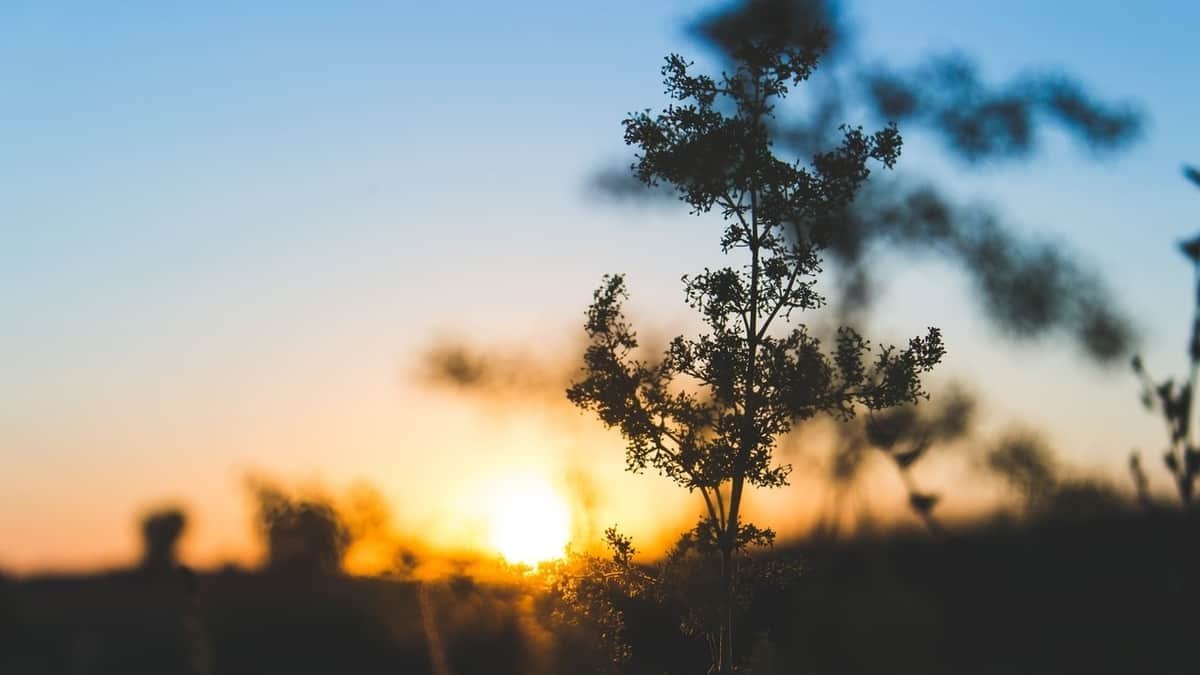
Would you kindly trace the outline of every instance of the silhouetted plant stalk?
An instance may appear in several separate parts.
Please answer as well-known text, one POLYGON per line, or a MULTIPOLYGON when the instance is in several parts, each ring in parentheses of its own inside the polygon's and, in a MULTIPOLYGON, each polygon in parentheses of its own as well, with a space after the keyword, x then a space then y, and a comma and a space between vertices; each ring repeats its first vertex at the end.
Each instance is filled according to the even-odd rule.
MULTIPOLYGON (((1164 455, 1164 462, 1175 481, 1182 503, 1186 506, 1191 506, 1196 478, 1200 470, 1200 451, 1192 437, 1193 398, 1200 369, 1200 236, 1179 244, 1181 251, 1193 265, 1196 287, 1196 295, 1193 308, 1193 325, 1188 350, 1190 365, 1187 381, 1178 386, 1172 377, 1158 384, 1148 373, 1140 356, 1133 356, 1131 365, 1143 384, 1142 402, 1148 410, 1159 409, 1167 424, 1170 443, 1164 455)), ((1184 167, 1185 176, 1200 188, 1200 173, 1194 167, 1184 167)), ((1131 459, 1131 469, 1136 476, 1141 467, 1136 453, 1131 459)))
POLYGON ((906 348, 882 347, 872 355, 871 344, 851 328, 839 329, 831 355, 801 323, 786 329, 794 312, 819 308, 825 301, 814 289, 822 249, 828 245, 839 218, 869 174, 870 160, 891 168, 898 157, 901 139, 894 125, 868 135, 859 128, 843 127, 840 147, 814 155, 809 166, 779 160, 772 151, 769 130, 777 101, 811 74, 826 43, 822 33, 799 42, 747 41, 734 52, 736 68, 717 79, 688 72, 692 64, 677 55, 669 56, 662 71, 667 94, 678 103, 653 116, 648 109, 624 119, 625 141, 640 151, 632 168, 637 179, 650 186, 666 183, 697 216, 717 210, 724 222, 721 251, 745 256, 740 264, 682 277, 686 301, 699 312, 708 332, 694 338, 676 337, 660 357, 648 360, 641 354, 636 334, 621 310, 628 293, 622 275, 606 276, 588 311, 583 374, 566 392, 573 404, 595 413, 605 425, 619 428, 626 440, 626 468, 636 472, 651 468, 703 498, 704 510, 687 549, 716 560, 716 648, 712 671, 734 671, 733 630, 743 557, 750 547, 772 545, 774 531, 745 522, 741 512, 744 490, 786 486, 791 467, 773 460, 778 439, 800 422, 823 412, 844 420, 853 417, 857 408, 879 410, 927 397, 918 379, 944 355, 939 330, 911 340, 906 348))

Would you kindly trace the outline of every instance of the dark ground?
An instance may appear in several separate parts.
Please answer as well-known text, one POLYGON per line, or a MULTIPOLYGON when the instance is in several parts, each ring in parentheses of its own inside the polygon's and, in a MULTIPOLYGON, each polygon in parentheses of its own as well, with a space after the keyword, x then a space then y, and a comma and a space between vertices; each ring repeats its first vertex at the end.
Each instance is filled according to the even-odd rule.
MULTIPOLYGON (((774 555, 801 557, 807 571, 796 588, 758 599, 753 620, 742 624, 742 654, 755 652, 760 672, 798 673, 925 674, 1200 673, 1194 646, 1200 624, 1196 613, 1200 590, 1200 517, 1167 512, 1156 514, 1114 512, 1085 521, 1045 523, 1029 528, 996 526, 938 539, 919 535, 779 549, 774 555)), ((175 570, 0 581, 0 673, 487 673, 588 673, 593 654, 570 647, 548 629, 548 610, 539 598, 512 585, 480 583, 464 578, 424 585, 396 580, 259 574, 239 570, 190 576, 175 570)), ((632 673, 703 673, 706 661, 703 644, 679 636, 672 617, 644 605, 627 608, 632 673)))

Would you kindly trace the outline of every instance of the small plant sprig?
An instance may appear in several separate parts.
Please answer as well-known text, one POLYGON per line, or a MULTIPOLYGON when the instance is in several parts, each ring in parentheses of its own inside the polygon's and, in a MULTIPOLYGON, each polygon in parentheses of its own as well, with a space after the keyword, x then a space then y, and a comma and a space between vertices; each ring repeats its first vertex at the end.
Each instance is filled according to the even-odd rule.
MULTIPOLYGON (((1191 430, 1193 399, 1200 367, 1200 235, 1180 243, 1180 250, 1192 264, 1195 273, 1197 292, 1193 309, 1193 325, 1188 350, 1190 365, 1188 379, 1180 386, 1172 377, 1158 383, 1148 372, 1140 356, 1133 356, 1131 365, 1143 384, 1142 403, 1147 409, 1160 411, 1167 423, 1170 443, 1164 455, 1164 462, 1174 478, 1182 503, 1188 507, 1192 501, 1196 479, 1200 472, 1200 450, 1193 441, 1191 430)), ((1192 167, 1185 167, 1184 172, 1186 178, 1200 188, 1200 171, 1192 167)), ((1131 466, 1141 466, 1135 452, 1131 460, 1131 466)))

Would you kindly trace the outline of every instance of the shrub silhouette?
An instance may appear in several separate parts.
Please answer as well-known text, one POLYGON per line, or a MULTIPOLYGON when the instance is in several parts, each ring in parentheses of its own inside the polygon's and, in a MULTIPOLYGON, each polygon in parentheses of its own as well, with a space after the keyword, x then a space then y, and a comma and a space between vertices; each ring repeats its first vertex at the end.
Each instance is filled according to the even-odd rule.
POLYGON ((142 567, 148 570, 168 570, 176 567, 178 542, 186 528, 187 520, 183 511, 175 507, 151 513, 144 517, 141 523, 143 542, 142 567))
POLYGON ((257 505, 258 526, 267 549, 267 569, 278 572, 328 575, 340 572, 343 558, 352 540, 349 529, 333 506, 326 501, 318 498, 290 496, 274 486, 259 483, 253 487, 257 505))
POLYGON ((1022 496, 1027 510, 1031 512, 1045 511, 1052 503, 1059 488, 1058 468, 1051 450, 1034 434, 1021 432, 1010 434, 988 453, 986 459, 988 468, 1002 478, 1022 496))

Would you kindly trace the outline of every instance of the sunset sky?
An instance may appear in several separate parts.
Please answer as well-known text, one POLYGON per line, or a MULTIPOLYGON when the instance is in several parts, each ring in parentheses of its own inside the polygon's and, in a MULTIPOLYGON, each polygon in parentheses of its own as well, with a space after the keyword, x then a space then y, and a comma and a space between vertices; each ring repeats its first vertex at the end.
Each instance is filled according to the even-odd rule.
MULTIPOLYGON (((121 563, 136 555, 135 517, 160 503, 182 503, 194 519, 184 556, 202 565, 254 556, 244 477, 252 472, 337 492, 360 480, 379 487, 402 526, 445 546, 482 546, 485 516, 499 499, 493 486, 540 479, 575 500, 582 474, 597 493, 597 519, 627 522, 635 534, 655 534, 648 512, 685 519, 694 505, 657 477, 625 477, 619 439, 541 391, 507 402, 464 398, 422 380, 420 359, 432 345, 446 338, 542 359, 554 369, 579 348, 583 312, 602 273, 628 272, 635 318, 646 335, 669 335, 691 324, 678 277, 718 260, 718 225, 674 210, 605 203, 587 190, 591 172, 627 158, 620 123, 627 111, 665 105, 658 69, 666 53, 677 52, 714 63, 685 27, 713 5, 693 2, 252 3, 70 3, 17 1, 0 6, 0 453, 0 569, 72 568, 121 563)), ((1179 175, 1183 162, 1200 163, 1198 4, 1189 2, 902 2, 847 0, 855 38, 867 60, 909 65, 930 51, 964 50, 998 81, 1027 66, 1063 67, 1105 98, 1134 100, 1148 116, 1145 137, 1126 153, 1098 157, 1053 134, 1038 160, 965 172, 928 136, 908 132, 899 171, 944 182, 956 197, 996 205, 1024 230, 1066 242, 1099 270, 1141 330, 1144 357, 1155 373, 1183 373, 1193 274, 1174 244, 1200 228, 1200 193, 1179 175)), ((942 327, 949 353, 936 378, 968 380, 983 397, 989 431, 1015 424, 1044 431, 1069 464, 1125 485, 1127 452, 1141 446, 1156 484, 1167 484, 1156 457, 1166 437, 1160 421, 1137 406, 1138 384, 1124 366, 1102 371, 1053 339, 1017 346, 1002 342, 980 318, 961 275, 943 264, 895 258, 887 268, 890 285, 869 335, 900 341, 930 325, 942 327)), ((808 504, 798 487, 770 498, 785 522, 808 504)))

